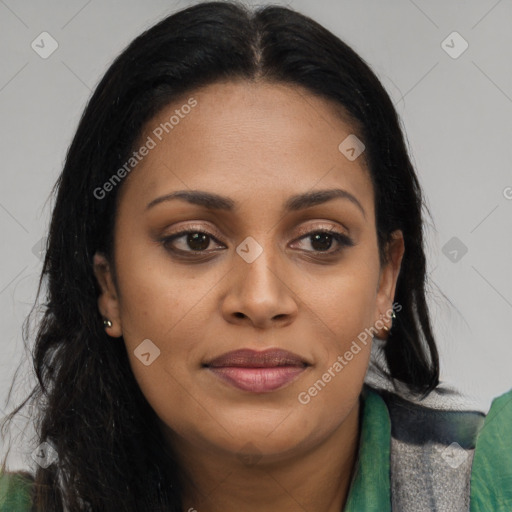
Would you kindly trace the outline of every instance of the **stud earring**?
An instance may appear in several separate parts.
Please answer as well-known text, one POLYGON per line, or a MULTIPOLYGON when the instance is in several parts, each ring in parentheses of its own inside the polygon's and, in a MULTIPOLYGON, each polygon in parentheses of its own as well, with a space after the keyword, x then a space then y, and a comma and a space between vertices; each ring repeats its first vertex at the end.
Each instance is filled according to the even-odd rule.
MULTIPOLYGON (((388 332, 390 331, 390 328, 386 326, 384 326, 383 329, 388 332)), ((396 315, 394 311, 392 311, 391 318, 396 318, 396 315)))
POLYGON ((104 318, 103 323, 106 328, 108 328, 112 327, 113 324, 112 323, 109 319, 105 319, 104 318))
MULTIPOLYGON (((383 328, 386 332, 389 332, 391 328, 392 326, 393 328, 393 324, 391 324, 391 327, 389 327, 385 325, 383 328)), ((393 311, 391 311, 391 318, 396 318, 395 312, 393 311)))

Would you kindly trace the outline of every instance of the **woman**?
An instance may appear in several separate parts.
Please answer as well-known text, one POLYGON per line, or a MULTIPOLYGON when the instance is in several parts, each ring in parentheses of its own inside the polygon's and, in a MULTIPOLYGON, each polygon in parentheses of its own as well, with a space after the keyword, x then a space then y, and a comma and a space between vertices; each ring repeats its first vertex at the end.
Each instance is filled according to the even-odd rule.
POLYGON ((426 273, 422 234, 422 195, 392 103, 373 72, 352 49, 312 20, 284 7, 267 7, 253 13, 235 3, 202 3, 168 17, 133 41, 111 66, 92 97, 82 117, 59 180, 42 275, 48 282, 47 308, 37 336, 34 361, 39 383, 27 400, 38 408, 34 474, 4 474, 4 510, 236 511, 307 511, 469 510, 504 510, 511 508, 510 393, 496 401, 488 416, 453 405, 454 395, 439 386, 439 363, 425 296, 426 273))

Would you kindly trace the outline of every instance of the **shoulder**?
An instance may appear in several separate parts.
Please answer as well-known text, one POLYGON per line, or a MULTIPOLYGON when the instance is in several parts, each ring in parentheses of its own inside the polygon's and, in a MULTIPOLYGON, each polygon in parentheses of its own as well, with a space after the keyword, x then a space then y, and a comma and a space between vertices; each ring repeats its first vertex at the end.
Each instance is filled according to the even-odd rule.
POLYGON ((436 510, 469 510, 469 495, 472 461, 477 438, 485 419, 484 413, 478 410, 478 406, 456 391, 447 387, 440 386, 423 398, 413 395, 405 389, 387 390, 382 389, 378 391, 387 407, 391 424, 390 435, 390 477, 392 510, 432 510, 433 505, 436 510))
POLYGON ((399 510, 406 509, 409 504, 420 502, 427 504, 434 501, 440 510, 450 510, 456 505, 471 512, 510 512, 512 508, 512 389, 494 400, 487 415, 483 413, 462 394, 447 388, 437 388, 424 399, 413 398, 402 390, 398 393, 381 389, 377 391, 386 404, 391 422, 390 451, 390 471, 393 503, 399 510))
POLYGON ((420 398, 403 391, 398 393, 387 391, 381 391, 381 395, 387 406, 391 418, 392 436, 395 440, 412 445, 421 446, 436 444, 440 446, 448 446, 456 442, 464 449, 474 449, 478 435, 484 423, 485 415, 476 404, 470 401, 462 394, 447 387, 440 387, 429 393, 426 397, 420 398))
POLYGON ((0 512, 29 512, 31 509, 31 491, 34 478, 31 474, 25 471, 12 472, 0 473, 0 512))
POLYGON ((493 401, 477 440, 475 451, 471 481, 471 512, 483 512, 489 510, 496 512, 503 512, 512 510, 512 389, 493 401))

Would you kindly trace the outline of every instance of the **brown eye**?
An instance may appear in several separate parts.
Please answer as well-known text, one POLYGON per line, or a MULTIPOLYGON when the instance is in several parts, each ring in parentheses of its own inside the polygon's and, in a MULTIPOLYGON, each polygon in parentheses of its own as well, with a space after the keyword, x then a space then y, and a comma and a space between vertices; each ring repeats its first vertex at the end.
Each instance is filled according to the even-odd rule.
POLYGON ((212 240, 216 240, 211 234, 203 231, 195 230, 188 230, 177 233, 169 237, 163 238, 162 243, 165 247, 178 252, 185 253, 190 253, 192 254, 202 252, 206 252, 212 240), (183 239, 177 244, 175 243, 181 239, 183 239), (179 248, 175 245, 181 246, 179 248))
POLYGON ((312 250, 306 249, 307 252, 324 252, 330 254, 337 253, 344 247, 350 247, 355 245, 353 241, 348 236, 333 230, 315 230, 301 237, 299 240, 309 239, 310 246, 312 247, 312 250), (334 250, 329 251, 333 244, 333 241, 338 244, 338 248, 334 250))
POLYGON ((310 236, 311 241, 311 245, 315 250, 324 251, 329 250, 332 245, 334 238, 333 234, 321 233, 316 233, 310 236))
POLYGON ((191 233, 186 236, 186 242, 191 249, 195 251, 202 251, 207 249, 210 244, 210 240, 208 235, 204 233, 191 233))

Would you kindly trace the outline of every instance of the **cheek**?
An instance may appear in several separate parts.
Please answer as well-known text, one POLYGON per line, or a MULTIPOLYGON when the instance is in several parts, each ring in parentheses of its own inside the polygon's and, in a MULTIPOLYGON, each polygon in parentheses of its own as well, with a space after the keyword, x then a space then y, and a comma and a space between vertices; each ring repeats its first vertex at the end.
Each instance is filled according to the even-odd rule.
POLYGON ((320 430, 325 433, 338 426, 357 403, 368 367, 372 342, 371 331, 364 331, 370 327, 371 313, 375 295, 368 283, 364 286, 354 278, 346 278, 334 283, 331 295, 325 294, 316 298, 314 303, 322 306, 321 312, 322 320, 319 325, 325 334, 318 336, 316 353, 319 357, 316 365, 310 376, 304 380, 297 394, 296 399, 302 411, 302 421, 307 422, 314 417, 321 425, 320 430))
POLYGON ((335 340, 331 347, 341 351, 349 341, 357 337, 359 333, 372 324, 377 295, 378 269, 366 264, 362 258, 358 262, 348 262, 340 267, 337 271, 324 278, 312 280, 304 284, 304 288, 298 292, 303 297, 313 317, 318 319, 319 327, 325 332, 325 338, 335 340))
MULTIPOLYGON (((304 402, 310 399, 318 404, 329 402, 334 409, 343 409, 347 400, 350 404, 358 397, 367 369, 371 350, 373 318, 377 292, 378 267, 366 264, 364 258, 355 258, 344 266, 322 286, 308 292, 308 304, 312 312, 311 319, 318 327, 317 347, 316 353, 319 358, 317 366, 302 389, 306 394, 304 402)), ((322 410, 320 406, 318 413, 322 410)))
POLYGON ((222 277, 222 273, 197 267, 186 269, 171 265, 160 249, 140 247, 126 247, 117 263, 121 302, 120 312, 124 339, 132 370, 144 395, 157 413, 164 412, 172 405, 180 410, 191 409, 187 402, 189 382, 189 374, 195 370, 199 359, 204 355, 201 351, 201 343, 211 322, 211 312, 206 306, 208 302, 208 293, 222 277))
POLYGON ((147 243, 141 243, 126 247, 117 263, 121 300, 120 313, 125 341, 131 346, 147 338, 153 339, 163 350, 169 345, 168 340, 174 336, 177 330, 181 330, 188 325, 187 315, 195 315, 197 306, 204 299, 205 289, 208 283, 198 275, 200 271, 177 266, 171 263, 163 248, 147 243))

